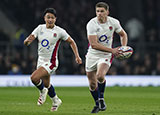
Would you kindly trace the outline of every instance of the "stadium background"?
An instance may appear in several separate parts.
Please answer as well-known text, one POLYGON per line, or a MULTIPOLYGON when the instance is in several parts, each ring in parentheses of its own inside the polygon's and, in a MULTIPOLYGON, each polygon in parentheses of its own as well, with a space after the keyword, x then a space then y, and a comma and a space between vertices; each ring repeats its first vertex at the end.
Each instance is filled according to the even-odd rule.
MULTIPOLYGON (((1 0, 0 3, 0 115, 69 115, 89 115, 94 103, 88 89, 88 81, 84 69, 85 55, 87 51, 88 44, 85 26, 90 19, 95 16, 95 11, 94 6, 99 0, 1 0), (30 79, 30 74, 35 70, 37 55, 37 41, 35 41, 28 47, 23 46, 23 40, 29 35, 38 24, 43 23, 42 13, 46 7, 54 7, 57 11, 57 20, 56 24, 66 29, 76 42, 78 46, 80 54, 83 60, 83 64, 79 66, 75 64, 73 54, 68 44, 62 42, 59 52, 60 65, 55 74, 51 78, 51 82, 55 87, 57 94, 64 102, 57 112, 51 113, 50 111, 51 102, 48 96, 46 102, 43 107, 39 107, 35 104, 39 95, 38 90, 34 87, 28 87, 33 85, 30 79)), ((159 102, 160 98, 160 87, 155 87, 160 85, 160 30, 160 0, 100 0, 105 1, 110 5, 110 15, 120 20, 122 27, 127 31, 129 38, 129 45, 134 48, 134 53, 131 58, 121 61, 114 59, 112 66, 109 72, 110 77, 107 74, 107 85, 105 93, 105 98, 107 105, 107 111, 97 113, 101 115, 107 114, 108 115, 160 115, 160 106, 159 102), (116 87, 118 86, 128 86, 126 87, 116 87)), ((114 47, 119 45, 119 38, 115 33, 114 38, 114 47)))
MULTIPOLYGON (((98 0, 31 0, 1 0, 0 5, 0 71, 0 75, 19 75, 30 74, 34 71, 36 66, 37 52, 37 41, 33 42, 30 47, 26 47, 23 45, 23 41, 33 30, 38 24, 43 23, 43 19, 42 15, 45 8, 50 7, 54 7, 57 11, 57 20, 56 24, 64 28, 73 38, 76 42, 78 46, 80 54, 83 60, 83 64, 79 66, 75 63, 72 51, 70 49, 69 45, 63 42, 60 47, 59 53, 59 57, 60 63, 59 67, 55 74, 62 75, 85 75, 84 66, 85 59, 85 55, 87 50, 88 44, 86 32, 86 24, 91 18, 95 16, 95 11, 94 7, 98 0)), ((112 66, 109 72, 109 75, 160 75, 160 13, 160 0, 136 0, 132 1, 128 0, 104 0, 109 3, 110 9, 110 15, 120 20, 122 26, 128 34, 129 40, 129 45, 134 48, 134 53, 130 59, 121 61, 114 59, 112 66)), ((114 38, 114 47, 119 45, 119 38, 115 33, 114 38)))

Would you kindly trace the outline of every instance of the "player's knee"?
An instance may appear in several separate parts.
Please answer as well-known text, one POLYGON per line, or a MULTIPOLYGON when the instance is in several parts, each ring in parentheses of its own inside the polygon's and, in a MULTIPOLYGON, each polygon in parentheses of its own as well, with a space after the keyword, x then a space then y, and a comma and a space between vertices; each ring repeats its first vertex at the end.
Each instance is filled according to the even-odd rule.
POLYGON ((105 75, 101 74, 97 74, 97 78, 99 82, 103 82, 105 79, 105 75))
POLYGON ((95 83, 91 83, 90 85, 90 89, 93 90, 95 90, 97 88, 97 84, 95 83))
POLYGON ((33 84, 38 84, 40 80, 39 78, 35 76, 31 76, 31 80, 33 84))
POLYGON ((98 80, 100 83, 103 83, 105 79, 103 78, 105 77, 99 77, 98 80))

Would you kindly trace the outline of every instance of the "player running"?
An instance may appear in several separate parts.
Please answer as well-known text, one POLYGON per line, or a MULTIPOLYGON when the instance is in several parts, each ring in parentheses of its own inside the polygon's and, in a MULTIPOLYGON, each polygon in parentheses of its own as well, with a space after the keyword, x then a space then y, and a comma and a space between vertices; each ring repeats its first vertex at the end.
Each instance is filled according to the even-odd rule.
POLYGON ((85 66, 87 76, 89 81, 89 85, 91 94, 94 99, 95 103, 95 105, 91 113, 97 113, 100 111, 104 111, 106 108, 105 100, 104 99, 104 95, 105 87, 106 83, 105 76, 109 69, 111 65, 113 57, 113 55, 118 55, 119 51, 118 52, 118 48, 112 48, 113 34, 114 32, 118 33, 121 39, 121 44, 122 46, 126 46, 128 41, 127 35, 125 31, 122 28, 118 20, 112 17, 108 16, 109 14, 109 5, 104 2, 100 2, 96 4, 96 17, 92 18, 88 23, 87 26, 87 30, 88 40, 90 45, 86 56, 86 68, 85 66))
POLYGON ((53 86, 53 85, 50 84, 50 77, 53 72, 57 69, 58 65, 58 56, 57 58, 58 53, 58 49, 61 41, 63 40, 69 43, 74 53, 76 63, 80 64, 83 62, 82 61, 79 55, 77 46, 75 42, 69 35, 65 30, 60 27, 55 25, 56 19, 56 13, 55 9, 51 8, 47 8, 44 12, 44 16, 45 24, 42 24, 35 28, 33 32, 24 40, 24 44, 28 46, 31 43, 37 38, 38 40, 38 54, 37 69, 32 73, 31 78, 32 83, 38 88, 40 92, 40 96, 37 103, 38 105, 42 105, 45 102, 47 94, 47 92, 52 101, 52 104, 51 111, 57 111, 58 108, 62 102, 58 97, 53 86))

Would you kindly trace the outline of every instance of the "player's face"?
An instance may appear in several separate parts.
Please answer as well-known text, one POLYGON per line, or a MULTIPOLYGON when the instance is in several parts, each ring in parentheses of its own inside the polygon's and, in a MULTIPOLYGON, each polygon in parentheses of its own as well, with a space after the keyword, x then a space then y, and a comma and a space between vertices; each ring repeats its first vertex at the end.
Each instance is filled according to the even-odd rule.
POLYGON ((109 11, 102 7, 97 7, 96 10, 96 15, 99 21, 102 23, 106 22, 107 17, 109 13, 109 11))
POLYGON ((46 25, 47 28, 53 28, 55 24, 56 20, 56 16, 55 18, 54 14, 50 13, 46 13, 46 16, 45 14, 44 18, 46 25))

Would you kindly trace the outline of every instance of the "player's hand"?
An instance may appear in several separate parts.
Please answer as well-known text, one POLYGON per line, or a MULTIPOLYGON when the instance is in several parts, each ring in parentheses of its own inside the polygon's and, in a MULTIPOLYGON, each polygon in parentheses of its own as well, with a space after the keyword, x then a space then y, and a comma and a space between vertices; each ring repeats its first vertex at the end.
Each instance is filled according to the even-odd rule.
POLYGON ((34 35, 29 35, 24 41, 24 45, 28 46, 28 44, 29 46, 31 42, 35 39, 34 35))
POLYGON ((30 45, 31 42, 30 42, 26 40, 24 41, 24 45, 26 45, 26 46, 30 45))
POLYGON ((76 57, 75 61, 76 61, 77 64, 82 64, 82 59, 80 57, 76 57))
POLYGON ((118 47, 114 48, 112 48, 112 53, 114 56, 118 56, 120 52, 118 49, 120 48, 118 47))

